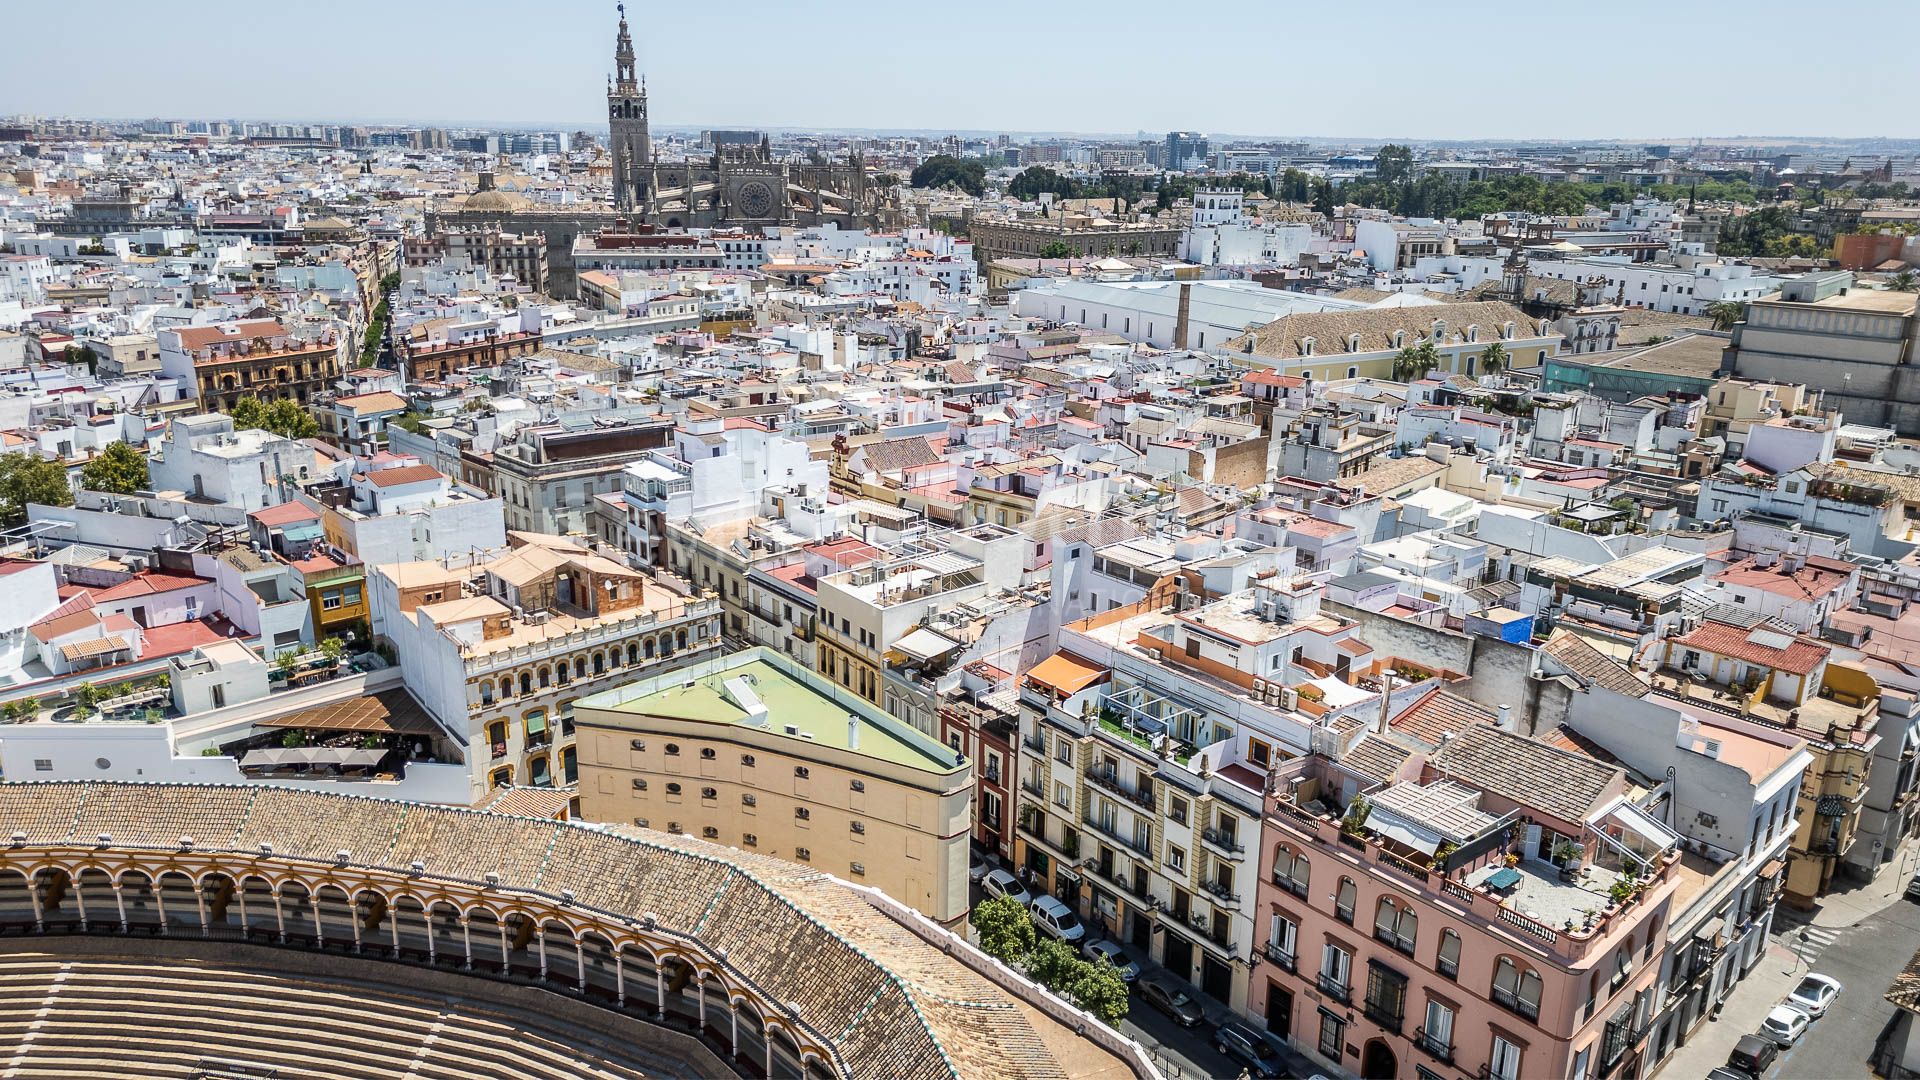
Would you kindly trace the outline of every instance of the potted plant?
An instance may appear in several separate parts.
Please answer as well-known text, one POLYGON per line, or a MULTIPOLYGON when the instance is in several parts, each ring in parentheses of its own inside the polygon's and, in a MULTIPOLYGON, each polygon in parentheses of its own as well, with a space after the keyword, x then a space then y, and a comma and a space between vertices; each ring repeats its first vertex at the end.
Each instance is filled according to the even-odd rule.
POLYGON ((1560 875, 1563 880, 1572 880, 1579 875, 1585 851, 1584 845, 1568 839, 1561 839, 1552 850, 1553 859, 1560 865, 1560 875))
POLYGON ((1518 866, 1521 860, 1520 854, 1514 852, 1508 852, 1504 858, 1504 864, 1509 868, 1513 868, 1518 866))
POLYGON ((1449 841, 1443 841, 1436 849, 1431 857, 1430 866, 1434 869, 1440 870, 1444 872, 1447 868, 1447 861, 1457 850, 1457 845, 1449 841))

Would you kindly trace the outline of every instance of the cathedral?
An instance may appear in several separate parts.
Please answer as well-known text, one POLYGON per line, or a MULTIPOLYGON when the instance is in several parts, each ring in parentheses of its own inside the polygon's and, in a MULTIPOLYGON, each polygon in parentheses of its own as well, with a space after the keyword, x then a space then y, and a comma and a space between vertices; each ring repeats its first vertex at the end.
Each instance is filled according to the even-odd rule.
POLYGON ((765 137, 757 145, 717 147, 710 157, 670 163, 655 161, 651 150, 646 86, 636 77, 634 48, 622 4, 615 47, 615 70, 607 90, 614 207, 637 220, 666 228, 744 227, 833 223, 849 228, 865 227, 884 215, 884 192, 869 185, 862 156, 855 150, 847 163, 791 165, 774 161, 765 137))

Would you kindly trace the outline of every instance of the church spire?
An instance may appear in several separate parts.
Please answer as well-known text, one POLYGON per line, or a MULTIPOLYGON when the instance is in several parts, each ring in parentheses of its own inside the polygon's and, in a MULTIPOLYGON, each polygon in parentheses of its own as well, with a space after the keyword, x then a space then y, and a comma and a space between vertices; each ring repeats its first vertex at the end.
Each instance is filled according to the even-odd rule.
POLYGON ((615 56, 616 62, 615 82, 620 91, 628 93, 636 92, 635 54, 624 10, 624 2, 616 5, 620 16, 619 21, 615 56))

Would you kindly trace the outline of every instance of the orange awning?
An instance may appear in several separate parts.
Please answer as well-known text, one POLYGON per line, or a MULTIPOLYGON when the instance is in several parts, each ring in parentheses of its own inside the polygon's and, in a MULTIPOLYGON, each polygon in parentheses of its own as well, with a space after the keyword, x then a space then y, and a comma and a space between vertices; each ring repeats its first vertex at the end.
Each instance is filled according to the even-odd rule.
POLYGON ((1049 688, 1064 696, 1069 696, 1103 679, 1107 675, 1107 670, 1066 652, 1058 652, 1026 672, 1027 682, 1049 688))

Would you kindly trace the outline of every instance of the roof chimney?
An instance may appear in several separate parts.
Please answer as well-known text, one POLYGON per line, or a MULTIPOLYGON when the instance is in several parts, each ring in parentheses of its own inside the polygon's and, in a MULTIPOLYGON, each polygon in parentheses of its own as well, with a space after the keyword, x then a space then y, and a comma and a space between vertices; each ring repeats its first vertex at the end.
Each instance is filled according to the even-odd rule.
POLYGON ((1176 321, 1173 346, 1178 349, 1187 349, 1190 321, 1191 283, 1182 282, 1179 287, 1176 321))
POLYGON ((860 718, 856 713, 848 713, 848 743, 849 749, 858 750, 859 746, 860 718))
POLYGON ((1512 730, 1510 714, 1511 714, 1511 704, 1500 704, 1497 709, 1498 715, 1498 726, 1504 730, 1512 730))

